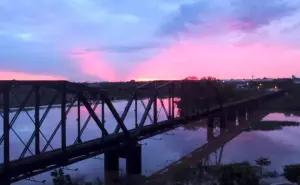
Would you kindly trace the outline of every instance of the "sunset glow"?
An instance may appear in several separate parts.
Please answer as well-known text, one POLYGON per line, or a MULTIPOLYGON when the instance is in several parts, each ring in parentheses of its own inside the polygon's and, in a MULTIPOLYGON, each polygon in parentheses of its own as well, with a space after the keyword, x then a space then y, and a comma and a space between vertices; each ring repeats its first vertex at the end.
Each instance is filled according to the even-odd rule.
POLYGON ((297 74, 300 67, 300 62, 297 61, 300 57, 300 50, 291 48, 285 45, 263 44, 236 45, 228 43, 207 43, 201 42, 197 43, 188 42, 184 43, 176 43, 163 51, 158 55, 153 57, 138 65, 133 72, 130 77, 131 78, 147 76, 150 79, 182 79, 188 76, 195 76, 199 77, 208 76, 214 76, 221 79, 240 78, 250 78, 253 74, 257 77, 288 77, 292 74, 297 74))
POLYGON ((160 79, 150 78, 138 78, 134 81, 155 81, 160 79))
POLYGON ((81 50, 74 50, 71 55, 71 57, 75 59, 78 63, 78 65, 83 74, 89 75, 94 77, 97 79, 101 79, 107 81, 114 81, 118 80, 115 73, 114 69, 108 64, 106 62, 103 58, 103 53, 99 52, 93 52, 81 50))
POLYGON ((67 78, 58 76, 45 75, 33 74, 28 74, 20 72, 16 72, 0 71, 0 80, 67 80, 67 78))
POLYGON ((1 5, 0 17, 7 17, 0 21, 0 25, 4 25, 0 31, 0 66, 2 79, 20 78, 25 79, 68 79, 72 81, 94 82, 99 81, 126 81, 179 80, 189 76, 195 76, 200 79, 204 76, 213 76, 220 79, 263 78, 289 78, 293 75, 300 77, 300 46, 299 28, 300 12, 300 0, 287 1, 279 0, 213 0, 209 1, 197 0, 190 1, 186 0, 151 0, 146 2, 134 0, 128 2, 100 1, 49 1, 26 0, 23 4, 5 0, 1 5))

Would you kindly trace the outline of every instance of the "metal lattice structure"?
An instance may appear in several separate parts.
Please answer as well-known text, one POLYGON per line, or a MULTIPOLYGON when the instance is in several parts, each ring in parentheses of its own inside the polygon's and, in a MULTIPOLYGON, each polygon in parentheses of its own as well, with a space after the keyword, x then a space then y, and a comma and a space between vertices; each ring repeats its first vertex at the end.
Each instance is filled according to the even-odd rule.
POLYGON ((206 116, 210 114, 214 114, 233 107, 243 106, 247 103, 257 101, 263 98, 268 98, 270 95, 265 96, 243 101, 233 104, 224 105, 220 103, 219 95, 217 94, 216 98, 219 103, 205 109, 196 111, 193 115, 180 115, 177 107, 178 103, 178 98, 183 82, 179 81, 159 82, 150 82, 129 90, 131 94, 123 99, 127 99, 124 109, 120 112, 110 96, 109 92, 97 87, 90 87, 86 85, 64 81, 0 81, 0 115, 3 121, 0 142, 3 147, 3 164, 0 168, 0 181, 7 182, 15 182, 56 168, 60 166, 65 166, 100 154, 107 151, 126 146, 133 142, 139 141, 170 130, 187 123, 191 120, 206 116), (26 114, 31 122, 30 137, 25 140, 14 127, 16 121, 20 114, 26 114), (55 107, 59 119, 57 124, 51 120, 47 122, 48 127, 53 127, 53 131, 48 135, 44 133, 47 127, 43 131, 42 127, 46 124, 45 119, 49 116, 49 112, 55 107), (97 130, 98 135, 84 141, 83 136, 90 121, 95 122, 93 130, 97 130), (14 152, 12 137, 15 137, 24 147, 18 156, 13 156, 14 152), (110 119, 116 123, 113 129, 107 121, 107 112, 110 112, 110 119), (129 120, 129 124, 125 124, 125 120, 130 112, 135 119, 129 120), (77 120, 69 121, 69 117, 72 112, 75 116, 77 120), (59 146, 54 146, 53 142, 57 137, 60 139, 55 141, 59 146), (96 111, 99 104, 101 112, 96 111), (83 108, 87 115, 83 116, 83 108), (137 106, 140 101, 142 106, 137 106), (69 130, 69 125, 74 126, 69 130), (163 119, 158 118, 162 115, 163 119), (142 115, 138 118, 140 112, 142 115), (69 135, 72 131, 73 135, 69 135))

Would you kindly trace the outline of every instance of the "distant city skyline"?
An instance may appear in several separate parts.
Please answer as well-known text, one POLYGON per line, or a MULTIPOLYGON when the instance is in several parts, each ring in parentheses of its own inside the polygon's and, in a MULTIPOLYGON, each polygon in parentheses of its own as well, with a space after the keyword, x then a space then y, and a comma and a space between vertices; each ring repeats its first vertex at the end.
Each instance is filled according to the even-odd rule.
POLYGON ((148 1, 130 0, 119 1, 113 0, 30 0, 13 2, 9 0, 1 0, 0 5, 0 79, 16 79, 23 80, 38 79, 81 81, 122 81, 155 79, 170 80, 182 79, 188 76, 212 76, 222 79, 264 78, 289 78, 293 75, 300 76, 300 0, 253 0, 249 1, 241 0, 152 0, 148 1))

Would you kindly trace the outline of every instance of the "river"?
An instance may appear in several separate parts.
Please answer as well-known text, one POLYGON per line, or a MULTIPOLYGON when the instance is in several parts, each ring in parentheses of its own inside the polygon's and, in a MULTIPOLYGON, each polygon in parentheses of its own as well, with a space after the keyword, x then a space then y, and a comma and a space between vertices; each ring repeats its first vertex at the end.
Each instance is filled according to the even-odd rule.
MULTIPOLYGON (((299 163, 300 146, 300 142, 295 142, 300 132, 300 127, 285 127, 281 130, 271 131, 256 131, 243 133, 225 145, 222 157, 222 163, 240 162, 246 160, 251 162, 262 156, 270 158, 272 164, 268 167, 271 169, 281 170, 283 165, 293 163, 299 163)), ((142 166, 144 175, 148 175, 164 167, 183 156, 189 153, 206 142, 206 127, 194 127, 187 129, 181 127, 163 134, 141 141, 143 145, 142 154, 142 166)), ((103 155, 99 155, 98 159, 92 158, 68 166, 69 169, 78 169, 78 171, 66 170, 66 172, 73 176, 85 176, 86 179, 94 179, 97 177, 103 178, 104 172, 103 155)), ((26 112, 21 112, 13 128, 26 143, 33 131, 34 125, 31 121, 26 112)), ((47 117, 41 128, 46 138, 49 138, 60 119, 60 109, 53 108, 47 117)), ((73 107, 67 117, 67 144, 71 144, 75 141, 77 134, 77 108, 73 107)), ((94 139, 101 136, 101 132, 95 123, 91 120, 88 125, 82 136, 83 141, 94 139)), ((17 137, 11 131, 11 152, 12 158, 17 158, 21 153, 24 147, 17 137)), ((267 120, 296 121, 300 122, 300 117, 293 115, 286 115, 278 113, 271 113, 263 119, 267 120)), ((106 122, 105 124, 108 132, 112 132, 116 125, 111 113, 106 110, 105 115, 106 122)), ((134 128, 134 107, 133 105, 125 121, 127 128, 134 128)), ((46 180, 46 184, 52 184, 50 172, 35 176, 35 180, 46 180)), ((126 100, 113 103, 120 115, 126 104, 126 100)), ((60 132, 58 132, 51 143, 54 148, 58 148, 60 144, 60 132)), ((88 112, 81 106, 82 124, 88 116, 88 112)), ((159 120, 164 120, 166 117, 163 111, 159 105, 159 120)), ((30 185, 35 183, 26 180, 15 183, 17 185, 30 185)), ((138 116, 140 120, 143 113, 143 106, 139 103, 138 116)), ((120 159, 120 166, 121 170, 125 170, 125 160, 120 159)), ((1 146, 0 156, 0 160, 3 161, 3 146, 1 146)), ((100 105, 96 110, 96 113, 101 113, 100 105)), ((28 111, 29 115, 33 118, 33 111, 28 111)), ((151 124, 150 119, 147 119, 146 124, 151 124)), ((31 148, 34 153, 34 144, 32 144, 31 148)), ((42 147, 46 144, 42 141, 41 145, 42 147)), ((167 100, 164 100, 167 109, 167 100)), ((44 108, 40 114, 46 110, 44 108)), ((14 112, 10 114, 13 116, 14 112)))

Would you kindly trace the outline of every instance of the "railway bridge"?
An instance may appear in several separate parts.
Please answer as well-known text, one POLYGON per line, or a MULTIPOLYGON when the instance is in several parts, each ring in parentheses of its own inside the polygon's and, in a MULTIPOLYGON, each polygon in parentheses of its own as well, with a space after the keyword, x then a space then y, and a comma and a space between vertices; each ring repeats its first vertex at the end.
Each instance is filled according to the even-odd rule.
MULTIPOLYGON (((236 119, 237 115, 244 117, 247 112, 255 110, 265 102, 282 95, 284 91, 262 93, 235 101, 228 101, 223 98, 221 82, 183 81, 157 81, 131 86, 127 89, 119 89, 120 93, 127 102, 122 113, 119 113, 110 94, 110 90, 99 87, 92 87, 82 84, 65 81, 0 81, 1 104, 0 104, 2 123, 0 137, 0 143, 3 147, 0 171, 0 178, 1 184, 8 184, 28 178, 59 167, 64 166, 104 153, 104 165, 106 171, 119 171, 119 158, 126 158, 126 169, 128 174, 140 174, 142 170, 141 159, 141 153, 142 147, 139 141, 190 123, 196 120, 207 118, 219 118, 219 127, 223 133, 230 126, 229 121, 236 119), (28 141, 24 141, 14 129, 14 125, 18 117, 23 112, 27 113, 33 125, 28 141), (59 110, 59 123, 53 122, 56 126, 50 137, 46 137, 41 128, 49 112, 54 107, 59 110), (89 122, 89 120, 93 120, 99 131, 99 137, 86 141, 81 137, 89 122), (16 157, 12 151, 13 145, 11 141, 11 137, 16 137, 25 145, 20 155, 16 157), (116 124, 114 129, 108 130, 106 126, 110 125, 105 116, 108 110, 111 114, 116 124), (77 134, 74 140, 70 142, 68 124, 75 125, 77 134), (72 123, 67 119, 71 109, 75 109, 77 120, 72 123), (53 147, 52 143, 55 136, 61 138, 59 147, 53 147), (134 116, 129 126, 125 121, 131 111, 134 116), (89 114, 85 122, 82 118, 82 107, 89 114), (102 108, 100 113, 95 111, 98 104, 102 108), (159 119, 160 109, 164 117, 163 121, 159 119), (195 106, 190 103, 197 104, 203 104, 203 106, 195 106), (137 117, 142 108, 142 116, 137 117), (139 100, 143 106, 138 106, 139 100), (189 95, 192 90, 194 95, 189 95), (189 106, 194 109, 188 110, 189 106), (148 118, 149 124, 145 123, 148 118)), ((209 120, 208 128, 212 127, 209 120)))

